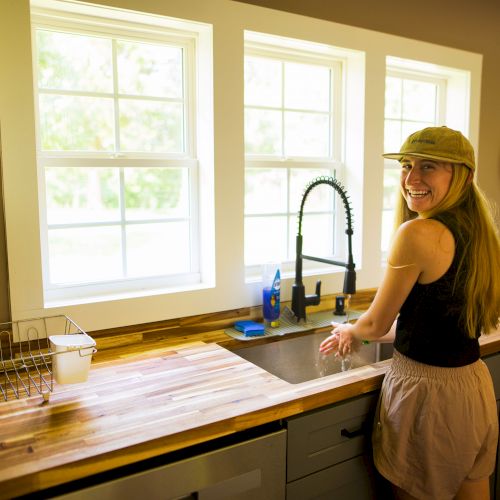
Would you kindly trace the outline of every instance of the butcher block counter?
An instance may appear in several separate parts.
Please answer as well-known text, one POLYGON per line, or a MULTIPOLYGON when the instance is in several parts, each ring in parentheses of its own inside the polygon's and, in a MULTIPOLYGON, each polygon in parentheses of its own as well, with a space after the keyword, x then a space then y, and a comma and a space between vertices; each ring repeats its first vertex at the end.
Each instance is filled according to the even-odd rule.
MULTIPOLYGON (((87 383, 55 386, 48 402, 37 396, 0 403, 0 498, 12 498, 89 476, 281 419, 378 389, 389 364, 388 360, 334 375, 298 384, 290 384, 266 372, 223 347, 233 342, 220 330, 209 334, 203 333, 100 350, 95 354, 87 383)), ((500 351, 500 331, 482 340, 482 355, 488 355, 500 351)))

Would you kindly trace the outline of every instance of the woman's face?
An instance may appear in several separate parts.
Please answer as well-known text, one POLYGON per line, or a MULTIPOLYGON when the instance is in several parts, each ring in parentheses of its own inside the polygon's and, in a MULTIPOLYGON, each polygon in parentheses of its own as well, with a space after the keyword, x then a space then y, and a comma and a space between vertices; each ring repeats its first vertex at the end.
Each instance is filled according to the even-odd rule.
POLYGON ((419 213, 430 210, 437 206, 444 198, 448 192, 451 183, 453 172, 453 167, 451 163, 408 156, 405 156, 401 161, 401 189, 409 209, 419 213))

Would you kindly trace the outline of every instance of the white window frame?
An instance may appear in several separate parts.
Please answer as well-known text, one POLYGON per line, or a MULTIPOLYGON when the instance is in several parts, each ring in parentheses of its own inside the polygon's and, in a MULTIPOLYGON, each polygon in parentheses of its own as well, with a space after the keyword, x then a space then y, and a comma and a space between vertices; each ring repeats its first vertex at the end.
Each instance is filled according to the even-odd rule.
MULTIPOLYGON (((290 169, 328 169, 331 175, 342 182, 344 167, 343 158, 344 122, 345 118, 344 87, 344 68, 347 60, 335 53, 335 48, 328 48, 325 54, 325 47, 317 44, 304 42, 297 48, 295 40, 275 37, 260 33, 245 32, 245 56, 254 56, 284 62, 289 62, 328 67, 331 71, 329 123, 330 129, 329 155, 324 157, 311 157, 279 155, 262 155, 251 153, 245 153, 245 169, 286 169, 288 186, 290 179, 290 169)), ((338 202, 338 196, 333 196, 334 204, 332 210, 334 217, 334 253, 322 257, 340 261, 345 252, 346 242, 344 229, 345 219, 343 204, 338 202)), ((272 215, 287 216, 287 249, 295 248, 294 235, 290 235, 290 220, 298 214, 290 211, 288 197, 286 213, 267 213, 249 216, 254 217, 264 217, 272 215)), ((334 267, 310 261, 303 261, 304 271, 309 274, 322 271, 331 272, 334 267)), ((260 278, 262 263, 254 265, 245 265, 245 273, 247 281, 252 281, 260 278)), ((290 274, 294 271, 295 261, 294 253, 282 264, 282 272, 290 274)), ((283 102, 279 110, 283 111, 287 110, 283 102)), ((284 133, 282 139, 282 151, 284 151, 284 133)), ((307 212, 312 215, 326 212, 307 212)), ((255 107, 244 105, 245 109, 255 107)))
MULTIPOLYGON (((49 12, 34 7, 32 18, 33 53, 36 54, 36 33, 38 29, 81 35, 95 35, 112 40, 118 39, 167 45, 179 47, 183 52, 183 114, 184 118, 183 143, 183 153, 91 152, 42 151, 39 132, 37 136, 37 163, 39 183, 40 227, 42 270, 44 289, 44 301, 46 305, 76 300, 84 300, 97 296, 169 289, 173 291, 201 285, 203 279, 200 260, 199 184, 199 164, 197 156, 196 87, 196 52, 197 38, 195 33, 143 25, 136 22, 97 19, 83 14, 74 15, 67 12, 49 12), (44 171, 46 166, 91 167, 104 167, 118 168, 120 173, 121 213, 119 222, 114 221, 112 225, 121 227, 122 236, 125 226, 132 223, 125 220, 123 210, 123 171, 128 167, 143 168, 167 167, 187 168, 189 181, 189 235, 191 251, 189 273, 162 275, 139 278, 135 277, 78 284, 54 284, 50 282, 49 269, 48 232, 50 228, 46 218, 45 178, 44 171)), ((37 67, 34 55, 34 87, 36 123, 39 124, 38 94, 85 95, 85 92, 75 92, 39 90, 37 84, 37 67)), ((119 144, 118 118, 115 104, 115 142, 119 144)), ((115 85, 112 96, 115 101, 120 97, 115 85)), ((150 220, 154 223, 165 222, 171 218, 150 220)), ((83 227, 89 224, 71 224, 64 226, 83 227)), ((116 67, 116 54, 113 50, 113 66, 116 67)), ((91 227, 109 224, 93 223, 91 227)), ((122 252, 126 250, 122 244, 122 252)), ((122 254, 122 264, 125 258, 122 254)))

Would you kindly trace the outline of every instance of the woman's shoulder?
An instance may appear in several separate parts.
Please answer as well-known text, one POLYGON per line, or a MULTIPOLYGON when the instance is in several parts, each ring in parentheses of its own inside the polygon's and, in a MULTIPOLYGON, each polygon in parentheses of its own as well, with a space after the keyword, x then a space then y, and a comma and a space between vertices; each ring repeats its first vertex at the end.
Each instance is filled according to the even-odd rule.
POLYGON ((447 232, 452 234, 447 224, 446 224, 440 220, 432 218, 417 218, 405 222, 399 227, 398 232, 400 232, 407 237, 413 237, 417 238, 438 236, 438 237, 447 232))
POLYGON ((433 219, 423 219, 417 218, 404 223, 399 227, 394 239, 392 257, 392 261, 398 260, 401 266, 408 259, 414 262, 424 262, 435 258, 437 253, 453 254, 455 246, 454 238, 452 233, 448 227, 440 221, 433 219))

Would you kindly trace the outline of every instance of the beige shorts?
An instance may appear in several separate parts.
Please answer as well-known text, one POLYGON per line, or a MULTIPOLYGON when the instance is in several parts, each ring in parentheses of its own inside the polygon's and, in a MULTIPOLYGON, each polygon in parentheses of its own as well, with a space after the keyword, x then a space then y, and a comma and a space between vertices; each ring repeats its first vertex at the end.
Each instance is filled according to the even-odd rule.
POLYGON ((495 396, 490 373, 482 360, 463 367, 453 368, 436 367, 417 362, 394 351, 392 365, 385 377, 374 423, 373 442, 374 462, 380 473, 392 483, 419 499, 453 499, 464 480, 476 481, 488 478, 494 470, 498 437, 498 417, 495 396))

